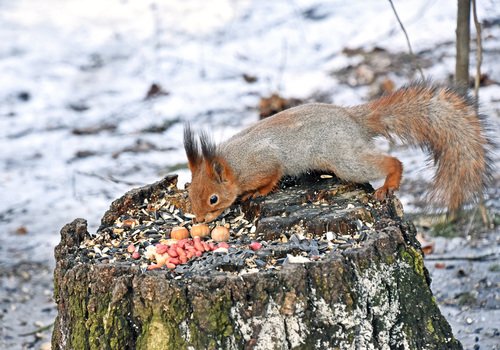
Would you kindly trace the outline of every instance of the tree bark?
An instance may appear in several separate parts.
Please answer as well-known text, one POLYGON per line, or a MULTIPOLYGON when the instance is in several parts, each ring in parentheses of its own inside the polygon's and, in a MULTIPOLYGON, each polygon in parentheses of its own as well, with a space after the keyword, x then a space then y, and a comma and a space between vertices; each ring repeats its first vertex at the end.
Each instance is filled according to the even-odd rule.
MULTIPOLYGON (((460 343, 454 338, 449 325, 440 313, 429 287, 430 281, 412 223, 403 220, 401 206, 396 197, 377 205, 366 191, 366 187, 342 184, 334 179, 322 179, 310 175, 264 198, 244 203, 243 210, 247 216, 257 218, 257 233, 270 241, 299 227, 313 237, 320 237, 327 231, 354 237, 362 230, 360 223, 368 223, 374 227, 359 244, 342 249, 334 249, 319 260, 305 263, 284 263, 281 269, 265 269, 245 274, 225 271, 172 278, 171 272, 164 270, 142 272, 140 267, 125 263, 82 262, 80 244, 89 237, 85 219, 76 219, 61 230, 61 243, 56 247, 55 294, 58 310, 52 341, 52 349, 408 349, 462 349, 460 343)), ((180 207, 187 205, 185 192, 171 188, 177 179, 170 177, 155 184, 128 193, 113 204, 102 220, 103 227, 108 225, 131 207, 141 205, 145 198, 157 198, 163 192, 180 207)), ((271 253, 279 254, 277 247, 271 253)))
POLYGON ((469 83, 469 64, 470 42, 470 0, 458 0, 457 20, 456 37, 456 59, 455 80, 457 84, 467 87, 469 83))

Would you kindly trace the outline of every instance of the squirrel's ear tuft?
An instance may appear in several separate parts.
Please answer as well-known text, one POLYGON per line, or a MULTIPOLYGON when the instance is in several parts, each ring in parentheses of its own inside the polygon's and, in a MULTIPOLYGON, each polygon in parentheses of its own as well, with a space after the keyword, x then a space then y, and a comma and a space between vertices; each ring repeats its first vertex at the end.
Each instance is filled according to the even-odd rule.
POLYGON ((203 130, 200 134, 200 138, 202 154, 204 158, 207 162, 212 163, 215 158, 216 158, 217 154, 217 147, 208 133, 204 131, 203 130))
POLYGON ((192 172, 199 166, 202 160, 201 153, 200 155, 198 143, 196 139, 193 131, 189 123, 186 123, 184 129, 184 146, 188 160, 189 167, 192 172))

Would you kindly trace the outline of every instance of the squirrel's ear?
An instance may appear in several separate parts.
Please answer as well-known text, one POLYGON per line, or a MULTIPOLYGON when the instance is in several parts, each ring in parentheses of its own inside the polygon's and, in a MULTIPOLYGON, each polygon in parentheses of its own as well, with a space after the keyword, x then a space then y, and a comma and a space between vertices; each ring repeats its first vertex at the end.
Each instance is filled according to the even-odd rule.
POLYGON ((219 183, 231 181, 233 180, 233 174, 231 169, 226 162, 219 158, 215 158, 212 162, 211 165, 212 171, 214 176, 217 180, 219 183))
POLYGON ((192 173, 198 168, 202 161, 202 158, 199 149, 198 143, 193 132, 189 123, 186 123, 184 129, 184 146, 188 160, 188 164, 192 173))
POLYGON ((234 180, 233 173, 231 169, 225 160, 221 158, 218 153, 218 149, 216 145, 211 138, 210 135, 205 132, 200 132, 200 139, 202 156, 206 165, 207 174, 220 183, 225 182, 230 182, 234 180))

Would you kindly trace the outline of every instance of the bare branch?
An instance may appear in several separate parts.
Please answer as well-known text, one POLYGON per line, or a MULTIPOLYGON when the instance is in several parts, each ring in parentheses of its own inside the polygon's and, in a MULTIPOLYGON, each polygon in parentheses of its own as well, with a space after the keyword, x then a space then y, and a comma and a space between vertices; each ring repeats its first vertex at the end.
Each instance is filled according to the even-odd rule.
POLYGON ((425 78, 424 74, 420 66, 415 58, 408 35, 404 26, 402 22, 399 17, 392 0, 388 0, 391 6, 397 20, 405 36, 409 50, 410 55, 414 58, 414 63, 415 61, 416 68, 419 72, 421 76, 421 79, 424 80, 425 78))
MULTIPOLYGON (((481 25, 478 19, 477 13, 477 9, 476 0, 472 0, 472 8, 473 18, 475 26, 476 32, 476 72, 474 84, 474 96, 478 102, 479 100, 479 91, 481 76, 482 54, 482 32, 481 25)), ((484 195, 480 199, 479 208, 483 223, 487 227, 492 227, 493 222, 489 214, 485 204, 484 195)), ((477 102, 476 107, 477 108, 479 104, 477 102)))
POLYGON ((482 53, 482 44, 481 29, 481 25, 479 21, 478 22, 476 0, 472 0, 472 4, 473 18, 475 26, 476 32, 476 61, 477 59, 476 66, 476 73, 474 87, 474 96, 478 101, 479 95, 479 90, 481 75, 482 53))

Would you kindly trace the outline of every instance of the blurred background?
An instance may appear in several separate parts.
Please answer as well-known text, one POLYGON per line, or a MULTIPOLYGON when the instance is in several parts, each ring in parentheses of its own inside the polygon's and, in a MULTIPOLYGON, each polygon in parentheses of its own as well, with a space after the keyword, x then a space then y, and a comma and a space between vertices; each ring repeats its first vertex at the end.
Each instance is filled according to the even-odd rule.
MULTIPOLYGON (((190 179, 182 143, 183 122, 190 121, 194 127, 210 131, 218 142, 277 110, 302 103, 316 101, 347 105, 362 103, 420 77, 416 66, 421 67, 425 76, 444 84, 454 80, 457 2, 421 0, 393 1, 409 36, 415 57, 409 56, 407 42, 389 1, 241 0, 172 0, 166 1, 112 0, 34 0, 0 1, 0 349, 50 348, 50 326, 56 315, 52 297, 53 252, 62 226, 80 216, 88 220, 90 232, 94 232, 111 201, 130 189, 159 180, 167 174, 178 173, 180 186, 190 179)), ((489 257, 485 259, 460 259, 444 267, 431 260, 427 265, 435 279, 432 286, 442 310, 466 348, 500 349, 500 275, 498 229, 492 226, 484 230, 459 229, 453 236, 427 238, 436 253, 463 252, 464 256, 489 257)), ((500 124, 500 2, 493 0, 478 1, 478 17, 482 24, 483 56, 480 101, 495 134, 500 124)), ((419 214, 423 207, 421 195, 433 177, 421 151, 380 142, 405 163, 404 184, 399 194, 408 214, 419 214)), ((499 213, 499 175, 496 169, 492 186, 488 191, 485 201, 493 217, 499 213)), ((475 72, 475 40, 471 41, 471 77, 475 72)), ((492 155, 498 170, 500 156, 497 151, 492 155)))

